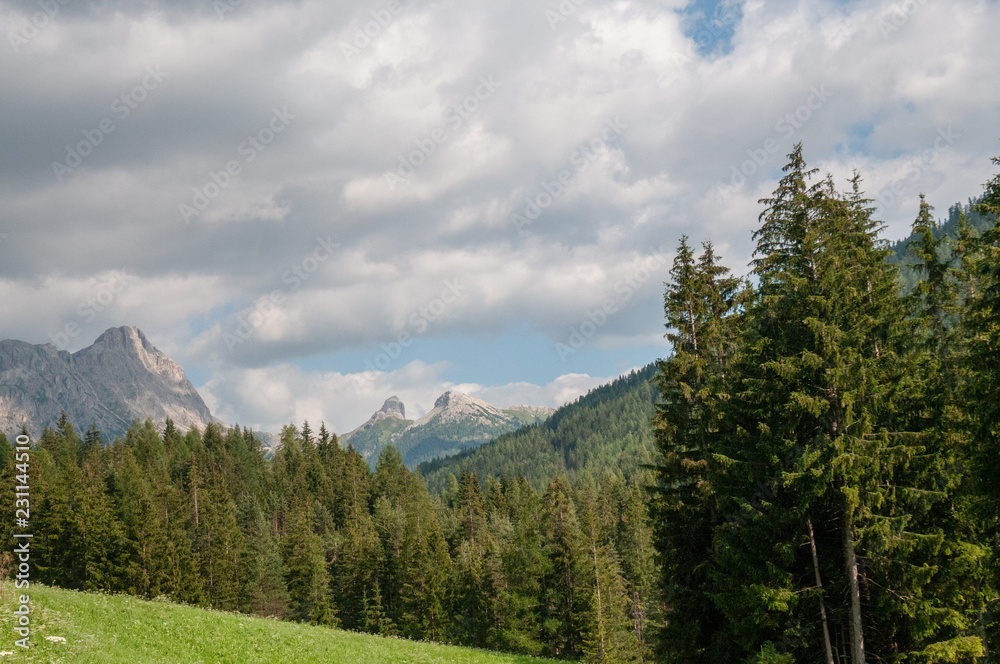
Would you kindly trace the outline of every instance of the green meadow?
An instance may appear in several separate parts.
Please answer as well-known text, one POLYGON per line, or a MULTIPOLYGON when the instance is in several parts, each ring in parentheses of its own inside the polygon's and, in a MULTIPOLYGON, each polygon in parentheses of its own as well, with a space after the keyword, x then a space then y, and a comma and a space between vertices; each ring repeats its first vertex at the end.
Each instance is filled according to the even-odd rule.
POLYGON ((391 638, 386 638, 162 602, 141 600, 133 597, 77 592, 33 585, 30 589, 32 631, 27 652, 13 644, 20 637, 14 633, 16 601, 13 585, 6 582, 0 612, 0 664, 10 662, 124 664, 245 664, 255 663, 342 664, 541 664, 549 660, 391 638), (58 636, 66 642, 45 638, 58 636))

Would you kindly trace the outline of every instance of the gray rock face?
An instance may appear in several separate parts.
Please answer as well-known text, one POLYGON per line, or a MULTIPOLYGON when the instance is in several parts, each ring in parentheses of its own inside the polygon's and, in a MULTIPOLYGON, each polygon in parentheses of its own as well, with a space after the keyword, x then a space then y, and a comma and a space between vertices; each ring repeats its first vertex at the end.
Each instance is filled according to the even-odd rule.
POLYGON ((398 397, 392 396, 385 401, 381 409, 372 417, 377 417, 379 413, 383 414, 387 417, 397 417, 405 420, 405 409, 404 405, 398 397))
POLYGON ((391 445, 397 448, 406 464, 412 468, 421 462, 482 445, 497 436, 525 425, 541 422, 554 411, 550 408, 523 406, 502 410, 478 398, 456 391, 448 391, 437 398, 433 409, 416 421, 406 420, 403 404, 393 396, 360 427, 339 437, 343 445, 351 444, 373 466, 385 447, 391 445))
POLYGON ((120 327, 107 330, 90 346, 72 354, 58 350, 50 344, 34 345, 14 340, 0 341, 0 429, 9 435, 18 433, 23 424, 36 436, 44 426, 56 424, 63 410, 78 428, 85 430, 93 421, 108 439, 125 433, 132 419, 162 421, 170 417, 179 428, 200 427, 216 420, 179 365, 153 346, 136 327, 120 327))

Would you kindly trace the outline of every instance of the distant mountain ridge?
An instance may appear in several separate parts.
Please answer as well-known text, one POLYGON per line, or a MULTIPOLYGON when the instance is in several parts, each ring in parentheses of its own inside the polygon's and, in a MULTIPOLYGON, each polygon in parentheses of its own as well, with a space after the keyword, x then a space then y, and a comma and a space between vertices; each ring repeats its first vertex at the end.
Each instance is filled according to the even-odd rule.
POLYGON ((406 465, 413 467, 422 462, 452 454, 481 445, 496 437, 525 425, 541 422, 552 413, 555 409, 533 406, 517 406, 506 409, 500 409, 478 398, 456 391, 448 391, 438 397, 432 410, 417 420, 406 419, 404 404, 395 396, 391 397, 366 422, 356 429, 340 436, 340 444, 352 446, 373 465, 387 445, 397 447, 406 465))
POLYGON ((437 491, 447 488, 450 476, 459 477, 462 471, 475 472, 482 482, 488 478, 524 476, 537 489, 542 490, 555 474, 574 480, 586 472, 596 478, 605 472, 621 473, 627 477, 643 472, 643 466, 654 463, 656 451, 652 424, 658 392, 652 381, 658 370, 658 363, 652 363, 598 388, 557 410, 542 423, 506 433, 486 444, 448 457, 423 463, 417 468, 424 476, 430 490, 437 491))
POLYGON ((202 427, 216 420, 179 365, 152 344, 138 328, 124 326, 107 329, 93 344, 74 353, 59 350, 49 343, 37 345, 15 340, 0 341, 0 431, 16 435, 24 424, 35 435, 43 428, 56 424, 62 412, 79 427, 88 427, 94 422, 107 438, 123 436, 133 419, 161 421, 171 418, 180 428, 202 427))

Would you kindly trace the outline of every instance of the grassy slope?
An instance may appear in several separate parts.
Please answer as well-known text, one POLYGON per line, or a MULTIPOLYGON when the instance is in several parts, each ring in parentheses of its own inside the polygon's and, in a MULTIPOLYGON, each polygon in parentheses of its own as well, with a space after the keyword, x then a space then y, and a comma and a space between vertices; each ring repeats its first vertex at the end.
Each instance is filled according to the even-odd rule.
POLYGON ((540 664, 548 660, 395 639, 388 639, 349 632, 207 610, 161 602, 151 602, 128 597, 84 593, 32 586, 32 648, 26 653, 14 643, 14 592, 13 585, 7 582, 0 610, 0 651, 17 651, 12 655, 0 656, 0 663, 14 662, 112 664, 250 664, 255 662, 309 664, 449 663, 462 664, 540 664), (46 636, 65 637, 65 644, 47 641, 46 636))

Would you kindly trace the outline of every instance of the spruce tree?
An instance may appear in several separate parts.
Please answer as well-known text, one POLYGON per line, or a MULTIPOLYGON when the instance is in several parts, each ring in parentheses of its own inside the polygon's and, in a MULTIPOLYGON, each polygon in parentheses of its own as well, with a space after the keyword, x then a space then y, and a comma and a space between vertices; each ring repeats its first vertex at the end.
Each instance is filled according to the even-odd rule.
POLYGON ((522 476, 514 480, 502 479, 498 482, 491 483, 487 498, 490 512, 488 523, 495 562, 490 571, 494 574, 492 603, 496 622, 491 626, 487 639, 487 648, 536 655, 542 653, 540 610, 541 584, 546 572, 548 560, 543 547, 542 524, 543 505, 540 497, 522 476))
POLYGON ((706 649, 705 644, 713 642, 724 621, 708 590, 711 542, 717 511, 713 489, 708 476, 711 437, 718 427, 719 410, 726 397, 726 370, 733 351, 733 328, 731 318, 736 306, 738 281, 728 276, 728 270, 719 265, 711 243, 706 243, 701 259, 697 261, 684 235, 677 250, 664 297, 667 334, 673 348, 672 358, 661 362, 657 380, 662 397, 654 423, 661 457, 657 472, 657 488, 650 505, 660 563, 664 571, 661 591, 670 613, 663 635, 663 656, 686 662, 716 661, 720 653, 706 649))
POLYGON ((455 544, 454 563, 453 617, 456 634, 460 642, 485 646, 490 627, 495 624, 493 576, 490 572, 488 557, 492 552, 493 545, 486 524, 486 506, 476 474, 463 472, 455 499, 453 509, 459 525, 455 544))
POLYGON ((597 499, 598 489, 590 478, 584 478, 577 489, 577 503, 584 547, 584 560, 581 565, 582 594, 587 599, 581 617, 581 649, 585 661, 602 664, 634 662, 640 658, 640 651, 631 622, 627 583, 622 573, 617 551, 612 546, 612 525, 615 519, 608 501, 597 499))
POLYGON ((283 561, 279 545, 272 530, 271 522, 267 519, 261 506, 253 499, 245 508, 248 513, 248 525, 245 534, 246 545, 242 552, 241 568, 242 572, 242 586, 240 600, 241 610, 263 616, 283 617, 288 611, 290 599, 285 580, 287 570, 283 561))
POLYGON ((546 645, 546 654, 556 657, 571 658, 579 656, 582 647, 581 634, 582 615, 585 605, 583 586, 585 555, 583 538, 576 515, 576 509, 565 481, 558 474, 551 482, 544 495, 545 513, 543 517, 543 529, 547 562, 542 582, 542 597, 541 601, 543 638, 546 645))
POLYGON ((300 505, 292 510, 292 518, 288 533, 283 544, 287 586, 290 599, 290 609, 289 614, 293 619, 314 624, 337 626, 339 622, 330 596, 330 580, 321 540, 313 529, 309 509, 300 505))
MULTIPOLYGON (((995 225, 984 232, 972 251, 972 270, 979 289, 970 300, 964 323, 969 339, 967 367, 971 374, 967 392, 967 400, 971 408, 971 459, 974 489, 971 510, 978 523, 979 538, 989 549, 985 595, 988 601, 978 621, 981 636, 988 641, 991 656, 995 659, 1000 648, 1000 604, 996 599, 1000 583, 1000 513, 1000 430, 1000 410, 996 396, 1000 391, 1000 173, 986 184, 984 194, 977 206, 977 211, 996 220, 995 225)), ((1000 158, 993 158, 993 163, 1000 167, 1000 158)))

